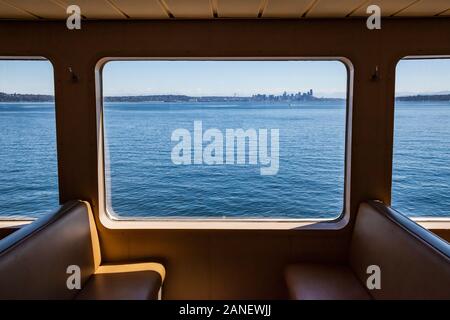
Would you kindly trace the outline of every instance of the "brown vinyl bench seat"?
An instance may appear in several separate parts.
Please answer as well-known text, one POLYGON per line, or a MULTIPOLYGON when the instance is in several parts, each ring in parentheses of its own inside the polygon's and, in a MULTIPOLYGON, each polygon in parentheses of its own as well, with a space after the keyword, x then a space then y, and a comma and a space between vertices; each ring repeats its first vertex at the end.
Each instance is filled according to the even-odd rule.
POLYGON ((125 299, 135 300, 158 299, 165 276, 165 269, 161 264, 152 262, 144 262, 112 264, 102 263, 98 236, 96 227, 89 203, 81 201, 71 201, 52 214, 47 215, 11 234, 0 241, 0 299, 125 299), (81 289, 70 289, 66 284, 71 273, 67 273, 67 268, 73 265, 78 266, 80 270, 81 289))
POLYGON ((357 300, 376 299, 450 299, 450 245, 445 241, 394 210, 377 201, 371 201, 361 204, 357 215, 350 246, 348 263, 343 265, 316 263, 299 263, 288 266, 285 271, 285 278, 291 299, 302 300, 336 300, 353 299, 357 300), (381 289, 367 289, 366 282, 371 273, 367 273, 367 268, 371 265, 379 266, 380 270, 381 289))
POLYGON ((288 266, 285 275, 287 283, 289 287, 291 298, 297 300, 367 300, 372 299, 349 266, 343 265, 333 265, 310 263, 302 263, 288 266))

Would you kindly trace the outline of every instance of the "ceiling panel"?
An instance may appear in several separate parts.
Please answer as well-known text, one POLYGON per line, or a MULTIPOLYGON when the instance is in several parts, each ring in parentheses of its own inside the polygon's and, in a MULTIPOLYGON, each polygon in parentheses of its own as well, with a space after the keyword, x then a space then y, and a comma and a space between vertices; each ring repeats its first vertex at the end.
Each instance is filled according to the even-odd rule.
POLYGON ((210 0, 164 0, 172 14, 173 14, 175 18, 212 18, 213 14, 210 2, 210 0))
POLYGON ((66 9, 71 4, 79 5, 83 16, 89 19, 124 19, 128 17, 132 19, 166 19, 171 14, 176 18, 200 18, 209 19, 214 17, 213 10, 217 13, 217 18, 257 18, 261 12, 263 18, 298 18, 305 14, 307 18, 317 18, 322 17, 343 18, 350 14, 352 16, 367 16, 366 10, 368 5, 375 4, 380 6, 384 16, 417 17, 415 16, 432 17, 438 14, 446 17, 450 16, 450 0, 0 0, 0 19, 35 19, 39 17, 46 19, 63 19, 67 18, 66 9))
POLYGON ((395 16, 424 16, 422 15, 428 16, 432 16, 440 13, 450 8, 450 0, 422 0, 402 11, 395 16))
POLYGON ((267 4, 262 16, 264 17, 277 18, 275 17, 286 18, 299 18, 306 11, 308 7, 312 4, 313 0, 268 0, 267 4))
POLYGON ((256 18, 259 13, 260 7, 264 4, 265 0, 217 0, 218 4, 218 17, 225 17, 248 18, 256 18))
POLYGON ((450 16, 450 9, 446 11, 439 15, 442 16, 450 16))
POLYGON ((22 10, 21 10, 9 5, 2 1, 0 1, 0 18, 5 19, 37 19, 33 15, 29 14, 22 10))
POLYGON ((67 15, 65 10, 62 6, 55 3, 49 0, 42 0, 38 1, 34 0, 2 0, 3 2, 12 4, 17 7, 24 10, 29 12, 37 16, 42 18, 55 19, 64 19, 67 15))
POLYGON ((395 13, 401 10, 418 1, 419 0, 371 0, 371 1, 363 5, 350 16, 365 17, 369 15, 366 12, 368 5, 377 5, 381 8, 381 12, 382 16, 390 16, 395 13))
POLYGON ((307 14, 306 17, 315 17, 313 18, 328 17, 333 18, 344 17, 350 13, 355 9, 367 2, 367 0, 320 0, 315 3, 311 9, 307 14))
POLYGON ((126 17, 107 0, 53 0, 66 6, 73 5, 78 5, 81 10, 81 15, 89 19, 125 19, 126 17))
POLYGON ((123 12, 131 18, 140 19, 159 19, 168 18, 168 16, 161 6, 157 0, 109 0, 123 12))

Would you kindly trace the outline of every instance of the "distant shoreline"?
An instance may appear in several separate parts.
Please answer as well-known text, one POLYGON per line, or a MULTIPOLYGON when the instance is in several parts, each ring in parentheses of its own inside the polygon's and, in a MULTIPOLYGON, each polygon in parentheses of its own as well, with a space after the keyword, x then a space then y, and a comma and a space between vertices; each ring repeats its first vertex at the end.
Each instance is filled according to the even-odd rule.
POLYGON ((416 95, 410 96, 396 97, 396 101, 421 102, 434 102, 441 101, 446 102, 446 101, 450 102, 450 94, 442 94, 440 95, 416 95))
MULTIPOLYGON (((312 92, 309 94, 299 94, 267 95, 260 94, 246 97, 238 96, 199 96, 199 97, 183 95, 150 95, 128 96, 108 96, 104 97, 104 102, 116 102, 143 103, 147 102, 162 103, 185 103, 208 102, 217 102, 221 103, 236 102, 266 102, 270 103, 285 102, 293 103, 317 101, 345 101, 345 99, 339 98, 320 98, 313 96, 312 92)), ((0 92, 0 102, 54 102, 54 96, 50 95, 24 94, 8 94, 0 92)))
MULTIPOLYGON (((104 102, 141 103, 185 103, 208 102, 216 102, 220 103, 237 102, 280 103, 294 103, 319 101, 346 101, 342 98, 332 98, 316 97, 311 94, 295 95, 267 95, 260 94, 246 97, 230 96, 202 96, 198 97, 183 95, 148 95, 126 96, 108 96, 104 97, 104 102)), ((39 103, 49 103, 54 102, 54 96, 50 95, 28 94, 9 94, 0 92, 0 103, 24 103, 28 102, 39 103)), ((436 94, 434 95, 415 95, 396 97, 395 100, 405 102, 450 102, 450 94, 436 94)))
POLYGON ((0 92, 0 102, 6 103, 13 102, 35 102, 33 103, 40 102, 54 102, 54 97, 51 95, 26 94, 8 94, 0 92))

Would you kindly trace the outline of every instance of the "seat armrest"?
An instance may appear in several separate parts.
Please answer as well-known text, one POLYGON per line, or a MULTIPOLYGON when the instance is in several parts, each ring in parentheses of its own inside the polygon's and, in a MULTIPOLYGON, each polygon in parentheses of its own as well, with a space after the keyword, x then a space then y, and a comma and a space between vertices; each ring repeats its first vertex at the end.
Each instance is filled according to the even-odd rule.
POLYGON ((135 272, 146 271, 152 271, 157 272, 160 276, 163 283, 165 278, 166 272, 164 267, 162 264, 151 262, 145 262, 143 263, 138 263, 116 264, 111 263, 109 264, 105 264, 98 267, 95 274, 101 274, 124 273, 135 272))

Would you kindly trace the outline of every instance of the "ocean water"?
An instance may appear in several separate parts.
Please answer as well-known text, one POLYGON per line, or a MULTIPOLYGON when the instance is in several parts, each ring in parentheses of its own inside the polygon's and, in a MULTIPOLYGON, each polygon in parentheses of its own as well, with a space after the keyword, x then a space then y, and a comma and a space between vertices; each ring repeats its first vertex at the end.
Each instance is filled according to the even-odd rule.
MULTIPOLYGON (((105 105, 105 129, 107 169, 107 195, 110 212, 119 217, 159 217, 298 218, 333 218, 339 216, 343 209, 346 105, 339 102, 321 102, 298 105, 242 103, 141 104, 109 103, 105 105), (204 164, 177 165, 172 162, 171 153, 177 142, 170 139, 175 129, 186 129, 193 135, 194 121, 202 121, 203 132, 214 127, 225 134, 226 129, 268 129, 279 129, 279 168, 276 175, 266 176, 260 174, 261 164, 208 165, 204 164)), ((40 217, 58 206, 57 173, 54 113, 54 106, 50 104, 22 103, 18 104, 0 104, 0 218, 40 217)), ((393 196, 394 207, 411 216, 450 216, 450 103, 398 103, 396 113, 393 196)))
POLYGON ((0 103, 0 218, 17 219, 30 217, 35 218, 52 211, 59 206, 58 194, 55 121, 54 105, 41 103, 0 103))
POLYGON ((450 217, 450 102, 427 103, 419 102, 412 103, 408 102, 398 102, 396 106, 395 121, 392 196, 392 206, 405 214, 413 216, 450 217))
POLYGON ((249 103, 223 104, 194 103, 190 104, 147 104, 130 106, 126 104, 109 104, 105 111, 105 130, 107 138, 110 177, 108 181, 111 212, 119 216, 209 217, 284 218, 316 217, 321 218, 338 217, 343 211, 345 117, 345 103, 311 104, 300 106, 249 103), (227 129, 256 129, 279 130, 279 169, 276 175, 261 176, 260 165, 209 165, 203 164, 175 165, 171 158, 171 151, 178 141, 171 141, 172 131, 185 128, 193 135, 195 121, 202 121, 203 132, 210 128, 217 128, 225 135, 227 129))

